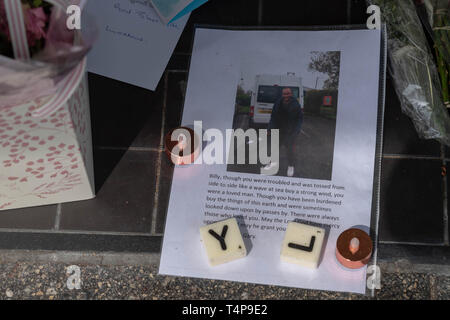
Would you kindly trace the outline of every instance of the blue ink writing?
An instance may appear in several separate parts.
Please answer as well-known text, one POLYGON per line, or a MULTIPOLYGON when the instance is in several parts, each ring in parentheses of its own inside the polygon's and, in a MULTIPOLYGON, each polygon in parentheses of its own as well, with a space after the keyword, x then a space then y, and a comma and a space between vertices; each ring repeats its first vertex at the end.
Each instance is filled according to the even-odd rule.
POLYGON ((121 7, 120 3, 115 3, 114 6, 114 8, 118 10, 118 11, 122 13, 131 14, 131 9, 125 9, 121 7))
POLYGON ((144 41, 143 37, 139 37, 126 32, 118 31, 112 29, 107 25, 105 30, 108 32, 118 35, 122 36, 135 40, 142 42, 144 41))

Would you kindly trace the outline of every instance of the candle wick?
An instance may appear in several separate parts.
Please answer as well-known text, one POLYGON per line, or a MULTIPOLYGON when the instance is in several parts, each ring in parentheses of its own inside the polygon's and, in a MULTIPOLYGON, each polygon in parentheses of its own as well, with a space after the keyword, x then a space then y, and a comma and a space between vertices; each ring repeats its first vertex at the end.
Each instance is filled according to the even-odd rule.
POLYGON ((359 239, 355 237, 356 238, 352 238, 352 240, 350 242, 349 249, 352 254, 355 254, 359 249, 359 243, 360 245, 359 239))

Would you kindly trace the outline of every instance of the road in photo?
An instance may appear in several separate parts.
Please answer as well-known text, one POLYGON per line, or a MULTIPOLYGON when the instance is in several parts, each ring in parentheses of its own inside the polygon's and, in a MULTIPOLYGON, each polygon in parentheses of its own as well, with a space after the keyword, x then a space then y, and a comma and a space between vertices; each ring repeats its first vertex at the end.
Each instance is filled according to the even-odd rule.
MULTIPOLYGON (((330 117, 319 115, 314 115, 305 113, 302 126, 301 131, 295 140, 294 148, 295 158, 295 168, 293 177, 326 180, 331 180, 332 176, 332 168, 334 148, 334 143, 336 120, 330 117)), ((227 171, 235 172, 261 174, 262 164, 228 164, 227 171)), ((234 119, 233 128, 241 128, 245 130, 249 128, 249 114, 236 114, 234 119)), ((286 177, 287 161, 284 151, 280 149, 280 167, 277 175, 286 177)), ((250 141, 246 139, 246 163, 248 163, 248 143, 258 143, 255 141, 250 141)), ((235 147, 235 156, 237 153, 238 146, 236 142, 235 147)), ((267 129, 267 126, 259 126, 259 128, 267 129)))

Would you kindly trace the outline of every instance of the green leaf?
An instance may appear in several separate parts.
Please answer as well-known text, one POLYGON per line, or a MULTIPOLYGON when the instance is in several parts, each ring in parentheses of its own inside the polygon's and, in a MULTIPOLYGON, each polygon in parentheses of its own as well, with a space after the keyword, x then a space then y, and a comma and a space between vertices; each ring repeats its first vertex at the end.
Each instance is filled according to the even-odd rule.
POLYGON ((42 0, 32 0, 32 6, 36 8, 42 6, 43 2, 42 0))

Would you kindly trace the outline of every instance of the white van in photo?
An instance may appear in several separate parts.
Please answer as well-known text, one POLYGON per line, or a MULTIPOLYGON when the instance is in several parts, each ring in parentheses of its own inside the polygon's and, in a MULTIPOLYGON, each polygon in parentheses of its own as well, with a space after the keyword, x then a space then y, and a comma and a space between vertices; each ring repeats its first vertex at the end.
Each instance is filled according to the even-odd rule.
POLYGON ((252 93, 250 111, 250 127, 264 126, 270 122, 272 110, 276 101, 281 98, 281 95, 283 88, 291 88, 294 97, 298 100, 301 107, 303 108, 303 96, 304 96, 301 78, 296 76, 295 73, 288 72, 287 75, 273 75, 265 74, 257 75, 255 79, 255 88, 252 93))

